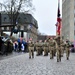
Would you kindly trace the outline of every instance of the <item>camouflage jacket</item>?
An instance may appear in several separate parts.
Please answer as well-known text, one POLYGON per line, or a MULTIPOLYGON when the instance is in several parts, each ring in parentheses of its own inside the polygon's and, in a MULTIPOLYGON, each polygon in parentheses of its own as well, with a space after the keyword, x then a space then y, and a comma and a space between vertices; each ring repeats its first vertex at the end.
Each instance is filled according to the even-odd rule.
POLYGON ((28 47, 34 47, 34 43, 32 42, 27 44, 30 46, 28 47))

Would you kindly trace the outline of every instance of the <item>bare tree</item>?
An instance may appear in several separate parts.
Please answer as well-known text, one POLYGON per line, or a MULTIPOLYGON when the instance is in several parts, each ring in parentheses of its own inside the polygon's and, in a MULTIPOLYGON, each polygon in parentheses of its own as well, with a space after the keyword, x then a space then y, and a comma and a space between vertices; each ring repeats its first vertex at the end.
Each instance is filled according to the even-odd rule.
MULTIPOLYGON (((13 30, 16 24, 16 21, 18 16, 20 12, 26 12, 24 13, 28 12, 27 13, 34 9, 34 6, 32 4, 32 0, 5 0, 4 3, 0 3, 0 4, 3 8, 3 11, 5 11, 11 20, 11 24, 14 25, 12 29, 13 30)), ((10 35, 11 37, 13 33, 12 30, 10 35)))

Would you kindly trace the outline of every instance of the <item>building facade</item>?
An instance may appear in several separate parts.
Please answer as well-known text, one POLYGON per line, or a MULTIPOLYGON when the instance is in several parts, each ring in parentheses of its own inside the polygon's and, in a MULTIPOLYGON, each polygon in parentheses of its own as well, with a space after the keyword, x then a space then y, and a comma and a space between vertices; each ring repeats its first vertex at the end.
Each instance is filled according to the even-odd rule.
POLYGON ((62 36, 64 40, 69 39, 70 41, 74 41, 75 39, 75 0, 62 0, 62 36))
POLYGON ((57 36, 55 35, 38 35, 38 40, 42 40, 44 42, 46 39, 51 38, 55 38, 57 36))
MULTIPOLYGON (((21 37, 21 35, 24 39, 29 40, 31 38, 35 40, 33 41, 36 41, 38 36, 37 32, 38 34, 37 30, 38 32, 38 24, 35 18, 30 14, 28 14, 20 13, 17 19, 15 29, 18 29, 18 33, 16 34, 16 38, 21 37), (18 36, 17 37, 17 35, 18 35, 18 36)), ((6 13, 1 13, 1 26, 3 27, 0 27, 1 33, 2 31, 5 32, 11 32, 12 25, 11 21, 9 17, 6 13)))

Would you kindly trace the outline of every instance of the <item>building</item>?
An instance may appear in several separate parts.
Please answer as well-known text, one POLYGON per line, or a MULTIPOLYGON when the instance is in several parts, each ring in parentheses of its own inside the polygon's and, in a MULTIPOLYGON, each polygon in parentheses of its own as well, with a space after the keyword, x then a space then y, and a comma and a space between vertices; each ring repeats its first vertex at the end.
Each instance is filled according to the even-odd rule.
POLYGON ((57 36, 55 35, 38 35, 38 40, 40 40, 44 41, 49 38, 55 38, 57 36))
POLYGON ((69 39, 70 41, 74 41, 75 39, 75 0, 62 0, 62 36, 64 40, 69 39))
MULTIPOLYGON (((30 14, 20 13, 17 19, 15 29, 18 29, 19 33, 18 31, 18 34, 16 34, 16 38, 21 37, 25 38, 26 40, 30 40, 28 39, 33 38, 34 40, 35 41, 36 41, 38 36, 37 37, 38 33, 37 35, 38 31, 37 33, 38 28, 38 24, 35 18, 30 14), (18 36, 17 37, 17 35, 18 35, 18 36)), ((2 31, 5 32, 10 32, 12 27, 11 19, 9 17, 6 13, 1 13, 1 23, 0 27, 1 33, 2 31)), ((14 35, 15 35, 15 34, 14 33, 14 35)))

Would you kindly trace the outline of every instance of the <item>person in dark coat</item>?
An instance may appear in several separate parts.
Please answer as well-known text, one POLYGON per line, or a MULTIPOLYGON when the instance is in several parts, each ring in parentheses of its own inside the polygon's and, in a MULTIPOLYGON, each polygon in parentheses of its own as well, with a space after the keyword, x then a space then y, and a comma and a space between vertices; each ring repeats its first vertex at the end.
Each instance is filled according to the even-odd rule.
POLYGON ((19 42, 18 43, 18 48, 19 48, 18 52, 22 51, 21 50, 21 44, 23 43, 19 42))
POLYGON ((10 50, 10 41, 8 40, 7 42, 7 46, 5 52, 6 55, 8 55, 8 51, 10 50))
POLYGON ((0 52, 1 50, 3 41, 2 40, 0 36, 0 52))

